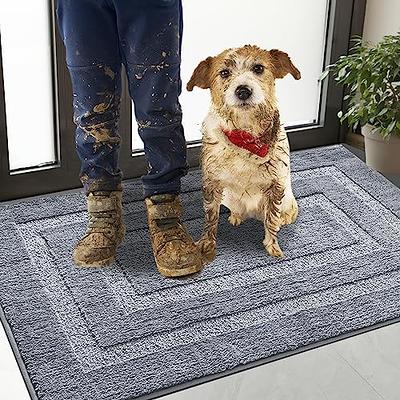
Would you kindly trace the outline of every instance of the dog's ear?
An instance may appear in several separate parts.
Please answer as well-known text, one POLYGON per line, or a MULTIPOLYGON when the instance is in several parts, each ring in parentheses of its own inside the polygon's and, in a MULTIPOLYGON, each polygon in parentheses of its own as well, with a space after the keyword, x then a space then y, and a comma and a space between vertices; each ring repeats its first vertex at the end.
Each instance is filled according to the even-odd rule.
POLYGON ((301 77, 301 73, 294 65, 291 61, 287 53, 281 51, 276 49, 273 49, 269 51, 271 57, 271 61, 273 66, 275 78, 283 78, 289 73, 298 81, 301 77))
POLYGON ((210 74, 211 64, 214 57, 209 57, 204 60, 200 62, 200 63, 195 69, 186 87, 188 91, 192 91, 195 85, 201 88, 206 89, 210 88, 210 74))

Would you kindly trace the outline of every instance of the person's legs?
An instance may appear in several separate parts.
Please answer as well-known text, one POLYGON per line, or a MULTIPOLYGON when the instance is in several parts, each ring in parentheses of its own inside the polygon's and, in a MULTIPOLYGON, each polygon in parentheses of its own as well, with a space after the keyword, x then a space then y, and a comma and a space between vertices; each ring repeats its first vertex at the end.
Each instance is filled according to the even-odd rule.
POLYGON ((116 9, 122 56, 128 74, 130 94, 135 104, 135 112, 139 130, 139 134, 144 143, 144 148, 149 167, 149 174, 142 176, 145 198, 154 194, 171 193, 179 193, 181 187, 180 183, 181 177, 187 173, 188 167, 186 160, 186 144, 182 124, 182 113, 178 98, 181 92, 180 66, 182 27, 182 9, 180 0, 112 0, 116 9))
POLYGON ((194 242, 181 221, 182 209, 178 194, 181 188, 181 177, 187 173, 188 167, 186 160, 186 144, 182 124, 182 113, 178 98, 181 91, 180 66, 182 26, 182 13, 181 0, 112 0, 116 9, 122 56, 128 75, 130 94, 135 104, 135 111, 140 135, 144 143, 144 148, 149 166, 149 173, 142 177, 151 240, 156 263, 161 274, 170 277, 182 276, 198 272, 202 267, 200 255, 194 242))
POLYGON ((73 89, 74 120, 77 126, 76 133, 76 147, 81 163, 80 177, 86 192, 89 217, 88 231, 78 243, 74 251, 74 260, 77 265, 84 266, 106 265, 113 261, 117 247, 122 241, 125 230, 122 218, 121 185, 121 174, 118 165, 119 141, 118 129, 121 85, 121 61, 115 11, 107 0, 57 0, 57 13, 60 30, 66 49, 66 59, 71 78, 73 89))
POLYGON ((111 5, 105 0, 57 0, 57 12, 59 27, 66 50, 66 59, 73 87, 74 121, 77 125, 76 134, 76 147, 81 163, 80 178, 87 193, 102 190, 110 191, 115 190, 121 190, 121 172, 118 166, 118 160, 120 141, 118 130, 121 84, 121 61, 115 11, 111 5))

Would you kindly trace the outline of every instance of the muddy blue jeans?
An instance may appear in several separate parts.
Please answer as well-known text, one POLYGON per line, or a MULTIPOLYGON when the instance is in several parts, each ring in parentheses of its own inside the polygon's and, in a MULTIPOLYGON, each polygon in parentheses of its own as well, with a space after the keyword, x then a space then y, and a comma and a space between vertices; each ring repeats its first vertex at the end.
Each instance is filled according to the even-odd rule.
POLYGON ((66 59, 72 82, 73 90, 74 121, 76 125, 76 147, 81 163, 80 179, 87 193, 94 191, 121 190, 122 174, 118 164, 120 141, 118 130, 120 110, 121 84, 121 68, 123 63, 127 72, 130 95, 134 103, 139 134, 144 143, 144 149, 148 165, 148 174, 142 177, 145 197, 158 193, 179 193, 181 177, 187 173, 186 146, 182 124, 182 113, 178 98, 181 91, 180 66, 182 29, 182 9, 181 0, 58 0, 57 7, 58 24, 66 49, 66 59))

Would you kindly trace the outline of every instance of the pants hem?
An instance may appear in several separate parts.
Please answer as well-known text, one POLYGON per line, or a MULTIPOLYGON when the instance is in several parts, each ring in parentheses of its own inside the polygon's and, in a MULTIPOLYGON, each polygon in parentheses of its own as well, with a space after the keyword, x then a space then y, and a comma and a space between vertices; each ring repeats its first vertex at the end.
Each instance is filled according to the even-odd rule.
POLYGON ((122 191, 122 187, 121 180, 109 179, 101 178, 99 179, 90 179, 84 182, 83 183, 84 190, 86 194, 87 195, 92 192, 101 191, 122 191))
POLYGON ((181 190, 181 186, 180 182, 176 184, 163 184, 151 186, 143 186, 143 193, 145 198, 149 197, 156 194, 180 194, 181 190))

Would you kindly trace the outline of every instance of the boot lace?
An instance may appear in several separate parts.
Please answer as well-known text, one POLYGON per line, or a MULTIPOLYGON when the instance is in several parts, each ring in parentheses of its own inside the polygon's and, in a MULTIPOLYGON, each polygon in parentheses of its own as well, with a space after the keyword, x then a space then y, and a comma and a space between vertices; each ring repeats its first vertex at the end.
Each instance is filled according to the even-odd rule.
POLYGON ((161 219, 154 220, 159 230, 155 234, 157 237, 157 241, 162 244, 162 248, 166 243, 178 240, 187 243, 191 241, 187 232, 184 226, 183 226, 178 218, 165 218, 161 219))
POLYGON ((89 213, 88 230, 92 233, 112 233, 115 224, 116 218, 116 212, 97 212, 95 213, 89 213))

